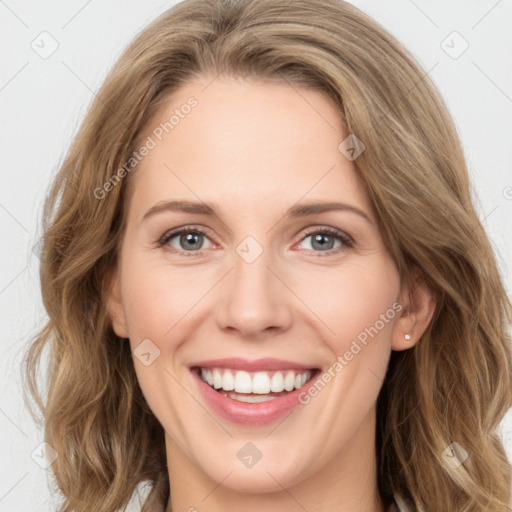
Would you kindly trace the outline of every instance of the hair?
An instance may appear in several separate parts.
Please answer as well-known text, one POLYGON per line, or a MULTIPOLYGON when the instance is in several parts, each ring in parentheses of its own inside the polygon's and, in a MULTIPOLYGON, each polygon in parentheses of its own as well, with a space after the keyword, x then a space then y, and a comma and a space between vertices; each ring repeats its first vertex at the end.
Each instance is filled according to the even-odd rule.
POLYGON ((52 184, 44 205, 40 281, 47 322, 31 341, 24 358, 25 402, 33 398, 38 409, 28 404, 34 419, 44 423, 44 439, 59 453, 51 469, 62 497, 59 512, 116 511, 125 508, 140 483, 150 484, 142 511, 164 511, 170 492, 163 428, 150 410, 138 384, 129 343, 115 335, 106 308, 106 274, 115 267, 126 222, 126 187, 130 177, 119 180, 102 200, 94 192, 128 162, 149 121, 169 95, 195 77, 223 75, 258 81, 279 80, 320 91, 334 101, 347 134, 355 134, 367 147, 353 163, 376 212, 384 241, 404 281, 422 280, 436 298, 436 311, 421 339, 410 350, 393 351, 377 404, 376 449, 379 493, 388 503, 396 492, 410 500, 417 511, 510 512, 511 467, 498 432, 498 425, 512 404, 511 305, 504 288, 493 250, 477 215, 462 146, 446 105, 428 76, 407 50, 373 19, 342 0, 186 0, 169 9, 138 34, 109 73, 85 117, 52 184), (469 456, 456 470, 446 461, 443 452, 456 441, 469 456), (48 351, 46 394, 39 388, 38 370, 46 347, 48 351))

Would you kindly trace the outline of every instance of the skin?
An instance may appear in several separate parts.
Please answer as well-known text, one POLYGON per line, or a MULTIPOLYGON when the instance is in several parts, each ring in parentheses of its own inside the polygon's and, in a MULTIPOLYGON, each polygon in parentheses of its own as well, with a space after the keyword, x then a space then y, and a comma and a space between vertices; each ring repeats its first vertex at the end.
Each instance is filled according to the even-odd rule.
POLYGON ((148 404, 165 429, 171 492, 168 510, 221 512, 227 510, 383 512, 385 506, 378 493, 375 447, 376 402, 392 350, 410 349, 425 330, 434 310, 432 295, 419 282, 409 287, 401 283, 395 264, 386 249, 371 204, 359 180, 355 165, 337 149, 346 136, 336 106, 320 92, 280 82, 248 81, 222 76, 196 78, 171 95, 147 126, 142 139, 193 95, 199 103, 143 160, 129 179, 128 218, 117 269, 109 277, 108 309, 116 335, 129 339, 133 350, 147 338, 160 350, 160 355, 147 367, 134 357, 135 371, 148 404), (287 359, 326 370, 347 351, 358 334, 375 323, 397 300, 403 307, 333 379, 308 404, 297 407, 286 419, 262 427, 237 425, 215 415, 203 399, 186 365, 196 360, 237 356, 253 359, 268 357, 287 359), (142 221, 144 214, 156 204, 175 199, 216 203, 220 218, 166 210, 142 221), (332 211, 291 219, 284 216, 288 207, 311 200, 344 202, 362 210, 370 220, 349 211, 332 211), (177 235, 160 248, 157 242, 167 231, 187 226, 203 228, 207 236, 192 241, 193 250, 177 235), (353 238, 352 248, 329 236, 323 250, 308 233, 329 226, 353 238), (247 263, 235 250, 249 234, 264 250, 255 262, 247 263), (254 466, 246 468, 236 454, 250 440, 263 456, 254 466))

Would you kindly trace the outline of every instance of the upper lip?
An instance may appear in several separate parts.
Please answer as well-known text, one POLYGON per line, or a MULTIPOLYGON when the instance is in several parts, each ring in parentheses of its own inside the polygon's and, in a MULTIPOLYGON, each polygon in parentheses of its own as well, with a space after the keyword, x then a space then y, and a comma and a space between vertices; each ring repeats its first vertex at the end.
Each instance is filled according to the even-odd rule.
POLYGON ((317 367, 311 365, 307 365, 288 360, 272 358, 263 358, 254 360, 250 360, 241 358, 222 358, 220 359, 214 359, 199 361, 189 364, 190 368, 196 367, 205 368, 226 368, 238 370, 243 370, 248 372, 267 371, 290 369, 291 370, 307 370, 316 369, 317 367))

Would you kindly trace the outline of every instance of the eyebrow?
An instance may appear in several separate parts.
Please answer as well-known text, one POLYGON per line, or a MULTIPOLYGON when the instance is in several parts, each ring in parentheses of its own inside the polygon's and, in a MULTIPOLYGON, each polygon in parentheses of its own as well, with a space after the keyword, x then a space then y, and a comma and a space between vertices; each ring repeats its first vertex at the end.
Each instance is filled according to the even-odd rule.
MULTIPOLYGON (((347 211, 358 215, 373 225, 373 222, 364 210, 349 204, 338 202, 327 202, 313 201, 294 205, 285 212, 284 218, 296 218, 333 211, 347 211)), ((205 215, 220 218, 217 212, 218 209, 216 205, 212 203, 178 200, 168 201, 159 203, 150 208, 144 215, 141 222, 161 212, 180 212, 205 215)))

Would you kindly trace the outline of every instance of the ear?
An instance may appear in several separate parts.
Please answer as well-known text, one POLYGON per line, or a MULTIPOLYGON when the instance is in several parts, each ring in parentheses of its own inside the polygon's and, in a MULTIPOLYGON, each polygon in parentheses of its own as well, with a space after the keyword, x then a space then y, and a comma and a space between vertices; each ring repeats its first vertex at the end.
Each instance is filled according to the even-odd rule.
POLYGON ((112 268, 106 273, 104 284, 104 296, 108 315, 111 321, 115 334, 121 338, 129 338, 125 312, 122 301, 120 287, 118 272, 117 268, 112 268))
POLYGON ((403 307, 399 318, 395 323, 393 328, 392 349, 398 351, 405 350, 413 347, 419 340, 427 328, 432 318, 436 305, 436 301, 434 295, 425 280, 423 275, 419 269, 415 269, 412 276, 408 282, 402 284, 399 302, 403 307))

